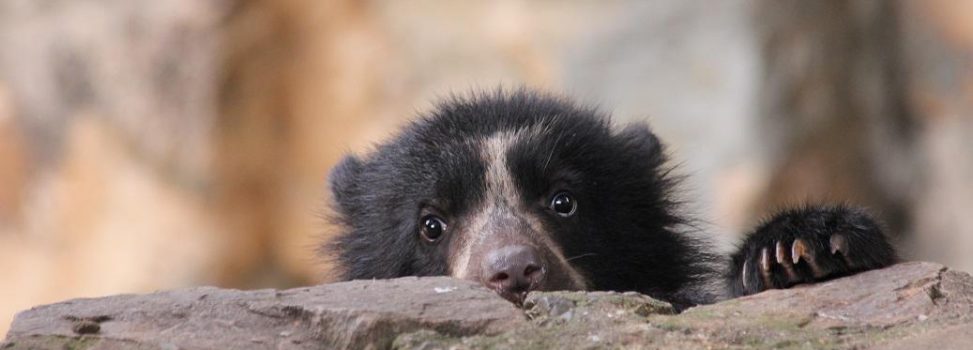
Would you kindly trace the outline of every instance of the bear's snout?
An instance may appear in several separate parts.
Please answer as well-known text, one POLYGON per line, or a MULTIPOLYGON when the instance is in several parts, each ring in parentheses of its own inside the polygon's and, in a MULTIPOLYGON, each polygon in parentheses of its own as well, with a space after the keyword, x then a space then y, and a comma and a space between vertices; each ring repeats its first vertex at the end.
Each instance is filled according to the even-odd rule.
POLYGON ((482 270, 481 275, 482 283, 492 289, 505 298, 517 304, 521 304, 528 292, 538 289, 546 276, 547 268, 535 248, 525 245, 509 245, 489 251, 481 265, 482 270))

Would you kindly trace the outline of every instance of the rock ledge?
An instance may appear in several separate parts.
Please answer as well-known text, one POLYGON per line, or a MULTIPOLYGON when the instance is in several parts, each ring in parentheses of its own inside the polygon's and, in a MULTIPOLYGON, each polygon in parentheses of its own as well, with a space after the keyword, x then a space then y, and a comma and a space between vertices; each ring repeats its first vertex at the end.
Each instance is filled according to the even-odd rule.
POLYGON ((17 315, 0 349, 226 349, 399 348, 403 349, 474 348, 839 348, 902 348, 973 349, 973 276, 931 263, 911 262, 818 284, 773 291, 691 309, 676 315, 670 305, 636 293, 582 292, 531 293, 523 311, 474 283, 442 277, 349 282, 286 290, 239 291, 204 287, 144 294, 73 300, 32 308, 17 315))

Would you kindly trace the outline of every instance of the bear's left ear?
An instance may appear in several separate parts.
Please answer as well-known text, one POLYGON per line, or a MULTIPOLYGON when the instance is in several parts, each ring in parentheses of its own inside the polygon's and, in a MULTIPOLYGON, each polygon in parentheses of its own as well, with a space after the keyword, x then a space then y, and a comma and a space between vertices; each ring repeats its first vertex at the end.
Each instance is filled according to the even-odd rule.
POLYGON ((659 139, 645 123, 635 123, 626 127, 616 135, 616 139, 625 149, 634 150, 644 156, 648 155, 653 157, 662 155, 663 149, 662 145, 659 139))
POLYGON ((363 166, 363 162, 353 155, 348 155, 337 164, 330 173, 329 178, 329 187, 334 200, 338 205, 343 215, 349 214, 351 203, 357 191, 356 181, 362 172, 363 166))

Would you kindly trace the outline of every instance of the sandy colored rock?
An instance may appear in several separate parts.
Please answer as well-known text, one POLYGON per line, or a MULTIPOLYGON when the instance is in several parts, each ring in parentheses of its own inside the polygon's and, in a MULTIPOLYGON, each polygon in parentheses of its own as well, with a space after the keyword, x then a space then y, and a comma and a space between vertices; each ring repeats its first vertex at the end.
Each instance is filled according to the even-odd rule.
POLYGON ((159 349, 320 349, 324 343, 330 348, 385 348, 399 334, 424 329, 431 329, 450 336, 498 333, 524 323, 527 318, 511 304, 473 283, 449 278, 402 278, 385 281, 356 281, 280 291, 272 290, 243 291, 212 288, 197 288, 140 295, 121 295, 95 299, 79 299, 34 308, 18 314, 2 349, 59 348, 63 347, 125 349, 147 348, 159 349))
POLYGON ((950 270, 939 264, 912 262, 822 283, 783 290, 775 290, 711 305, 696 307, 674 316, 669 309, 657 306, 658 301, 636 294, 600 293, 534 293, 529 299, 527 314, 533 315, 532 326, 497 336, 453 338, 427 331, 400 336, 394 344, 401 349, 475 349, 570 348, 574 349, 627 348, 673 349, 794 348, 910 348, 967 349, 973 340, 973 278, 968 274, 950 270))
POLYGON ((973 341, 973 276, 932 263, 911 262, 818 284, 773 291, 694 308, 677 315, 669 304, 635 293, 593 292, 552 292, 532 293, 521 310, 474 283, 447 278, 404 278, 385 281, 356 281, 281 291, 269 290, 247 291, 201 288, 91 299, 79 299, 30 309, 19 314, 0 349, 71 348, 104 349, 230 349, 390 348, 403 349, 521 349, 652 348, 675 349, 793 348, 968 349, 973 341))

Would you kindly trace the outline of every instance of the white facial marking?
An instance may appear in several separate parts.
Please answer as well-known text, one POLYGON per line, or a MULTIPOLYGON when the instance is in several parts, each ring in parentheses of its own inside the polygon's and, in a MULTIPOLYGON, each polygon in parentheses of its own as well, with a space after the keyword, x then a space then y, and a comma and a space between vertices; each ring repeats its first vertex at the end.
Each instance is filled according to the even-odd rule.
POLYGON ((468 278, 471 271, 469 267, 473 246, 483 243, 488 235, 484 229, 487 224, 492 213, 498 209, 498 202, 514 197, 512 182, 508 173, 505 158, 506 151, 514 142, 514 135, 509 133, 499 133, 483 141, 483 157, 487 163, 487 168, 485 176, 486 194, 482 203, 483 207, 470 217, 464 225, 467 233, 459 244, 461 244, 459 252, 454 259, 452 270, 452 276, 459 278, 468 278))
MULTIPOLYGON (((514 210, 521 205, 506 159, 507 151, 522 138, 534 137, 549 131, 543 125, 519 132, 500 132, 482 140, 483 158, 487 164, 485 179, 486 189, 481 209, 473 210, 474 214, 467 218, 464 224, 465 232, 458 244, 458 253, 452 257, 451 275, 458 278, 469 278, 474 271, 470 267, 473 247, 484 244, 490 237, 490 231, 485 229, 492 216, 514 210)), ((539 218, 529 215, 521 215, 531 229, 531 241, 544 248, 549 249, 569 276, 576 289, 585 289, 587 285, 586 279, 575 269, 571 266, 564 256, 559 245, 547 234, 539 218)), ((522 209, 522 213, 529 212, 522 209)))

